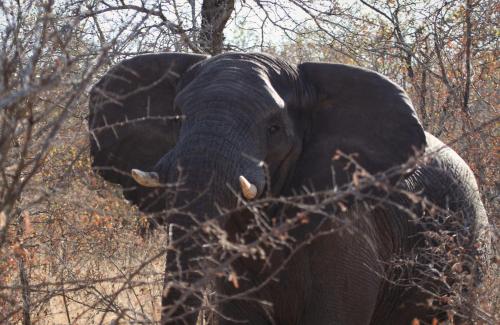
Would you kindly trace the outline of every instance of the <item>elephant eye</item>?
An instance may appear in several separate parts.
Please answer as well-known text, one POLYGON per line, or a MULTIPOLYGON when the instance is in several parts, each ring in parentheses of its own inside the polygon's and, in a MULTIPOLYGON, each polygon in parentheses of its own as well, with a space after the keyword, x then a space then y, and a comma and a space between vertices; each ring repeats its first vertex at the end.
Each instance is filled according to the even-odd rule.
POLYGON ((268 128, 268 132, 271 136, 272 135, 276 133, 280 130, 280 126, 275 124, 276 125, 272 125, 268 128))

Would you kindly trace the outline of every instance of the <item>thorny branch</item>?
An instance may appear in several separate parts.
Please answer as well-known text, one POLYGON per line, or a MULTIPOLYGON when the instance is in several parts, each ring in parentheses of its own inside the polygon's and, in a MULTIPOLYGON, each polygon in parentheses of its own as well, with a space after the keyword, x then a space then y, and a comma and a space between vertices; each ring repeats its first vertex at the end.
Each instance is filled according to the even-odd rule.
MULTIPOLYGON (((135 234, 148 220, 124 201, 117 189, 104 184, 91 173, 87 156, 86 101, 90 85, 111 65, 124 58, 138 54, 167 51, 184 51, 218 53, 227 49, 257 49, 273 53, 295 62, 312 61, 332 61, 362 65, 376 70, 403 84, 418 107, 425 125, 468 160, 479 179, 482 194, 491 216, 498 210, 497 167, 493 127, 499 122, 494 103, 499 84, 495 72, 496 53, 494 1, 465 1, 425 2, 423 6, 410 1, 360 1, 355 3, 295 1, 142 1, 131 4, 121 1, 77 1, 56 0, 42 2, 0 1, 0 323, 38 323, 61 312, 68 323, 91 322, 108 323, 111 318, 153 322, 158 319, 166 252, 200 232, 210 239, 202 279, 190 286, 174 281, 170 285, 181 290, 184 298, 220 277, 237 286, 246 280, 232 269, 231 263, 240 258, 257 259, 265 267, 271 267, 270 255, 274 252, 285 253, 282 261, 256 286, 231 296, 209 294, 202 311, 217 314, 213 301, 253 299, 251 295, 273 280, 300 249, 319 237, 342 231, 356 231, 356 220, 347 218, 353 208, 345 202, 351 197, 360 203, 355 209, 369 209, 385 203, 412 215, 412 211, 392 200, 393 195, 405 197, 417 206, 450 220, 449 212, 432 207, 425 199, 389 184, 389 178, 407 172, 428 157, 422 157, 380 175, 370 175, 352 160, 355 171, 351 182, 322 192, 309 188, 294 196, 271 198, 241 204, 236 211, 222 211, 219 218, 246 209, 254 215, 248 229, 259 234, 251 241, 231 241, 216 219, 201 222, 174 243, 168 243, 160 230, 149 239, 141 239, 135 234), (299 211, 286 221, 274 220, 267 209, 275 204, 299 211), (302 241, 293 237, 293 229, 315 223, 315 231, 302 241), (16 231, 29 221, 34 229, 29 236, 22 236, 16 231), (377 187, 384 195, 372 196, 367 189, 377 187), (334 205, 336 213, 326 213, 334 205)), ((453 305, 470 282, 467 254, 455 254, 461 245, 454 236, 432 232, 421 233, 422 238, 436 243, 428 251, 415 252, 433 267, 418 268, 407 283, 397 278, 386 279, 402 286, 418 285, 425 290, 444 283, 445 291, 431 292, 437 301, 451 300, 453 305), (449 277, 440 265, 443 257, 456 261, 449 277), (417 281, 422 273, 427 276, 424 282, 417 281)), ((484 299, 489 301, 473 311, 478 319, 494 324, 498 301, 491 299, 499 285, 493 281, 483 288, 484 299)), ((392 265, 397 269, 415 261, 412 257, 395 256, 392 265)), ((158 118, 147 116, 122 123, 135 123, 158 118)), ((170 194, 177 184, 164 184, 170 194)), ((181 115, 160 118, 182 120, 181 115)), ((102 128, 124 126, 119 122, 102 128)))

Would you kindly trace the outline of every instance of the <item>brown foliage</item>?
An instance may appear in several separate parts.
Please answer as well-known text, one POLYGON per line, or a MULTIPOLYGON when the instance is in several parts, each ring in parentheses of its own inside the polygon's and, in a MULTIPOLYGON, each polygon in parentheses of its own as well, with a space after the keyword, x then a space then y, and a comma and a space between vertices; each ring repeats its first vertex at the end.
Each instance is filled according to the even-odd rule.
MULTIPOLYGON (((171 5, 162 6, 160 1, 143 1, 141 6, 124 5, 122 1, 99 2, 66 0, 37 2, 4 1, 0 3, 0 323, 66 323, 70 324, 105 323, 115 320, 154 322, 158 320, 166 242, 164 233, 158 232, 145 239, 137 234, 147 225, 147 218, 122 199, 119 188, 104 183, 90 169, 86 123, 87 90, 100 73, 119 59, 142 53, 169 50, 185 51, 258 50, 275 53, 294 62, 320 60, 362 65, 385 74, 404 86, 409 93, 425 127, 455 149, 474 170, 494 229, 499 227, 498 111, 496 105, 498 90, 497 6, 494 1, 364 1, 354 4, 342 2, 322 5, 307 1, 268 1, 264 2, 204 1, 200 9, 194 1, 173 1, 171 5), (211 11, 213 6, 222 4, 224 11, 211 11), (238 34, 237 27, 245 26, 248 30, 238 34), (232 33, 233 37, 223 37, 223 31, 232 33), (300 11, 299 20, 292 16, 300 11), (274 34, 282 39, 267 38, 274 34)), ((492 324, 499 319, 498 266, 479 291, 485 304, 476 317, 492 324)), ((265 245, 287 245, 287 232, 294 223, 309 223, 308 214, 304 211, 289 225, 271 229, 265 245)), ((226 251, 263 259, 262 247, 231 246, 215 227, 208 229, 224 243, 226 251)), ((441 254, 450 252, 450 241, 444 235, 435 249, 441 254)), ((222 273, 236 288, 240 285, 236 272, 226 270, 222 273)), ((361 187, 368 177, 360 170, 355 179, 355 188, 361 187)), ((455 254, 454 273, 462 273, 462 263, 455 254)), ((346 209, 340 196, 336 202, 341 210, 346 209)), ((420 203, 418 198, 411 197, 415 204, 420 203)))

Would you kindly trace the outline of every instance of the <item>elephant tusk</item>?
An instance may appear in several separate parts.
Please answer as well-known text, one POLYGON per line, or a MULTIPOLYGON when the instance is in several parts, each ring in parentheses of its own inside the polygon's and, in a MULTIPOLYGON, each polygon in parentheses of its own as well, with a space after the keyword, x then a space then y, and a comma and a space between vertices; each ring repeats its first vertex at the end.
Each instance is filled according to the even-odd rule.
POLYGON ((246 199, 251 200, 255 198, 257 194, 257 187, 251 183, 243 176, 239 176, 239 180, 241 189, 243 195, 246 199))
POLYGON ((131 171, 131 175, 132 177, 136 182, 142 186, 147 187, 160 187, 161 185, 160 181, 159 180, 159 175, 155 172, 145 172, 138 169, 132 169, 131 171))

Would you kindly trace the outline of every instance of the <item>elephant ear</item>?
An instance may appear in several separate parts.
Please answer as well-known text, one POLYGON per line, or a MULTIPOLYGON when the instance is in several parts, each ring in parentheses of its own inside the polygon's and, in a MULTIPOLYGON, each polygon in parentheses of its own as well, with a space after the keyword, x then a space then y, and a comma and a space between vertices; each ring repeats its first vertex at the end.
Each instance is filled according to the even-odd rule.
MULTIPOLYGON (((330 166, 332 157, 338 149, 346 154, 355 154, 356 160, 371 173, 381 172, 389 168, 405 162, 418 150, 422 150, 426 143, 424 131, 409 98, 403 89, 385 77, 373 71, 353 66, 338 64, 312 63, 303 63, 298 66, 302 82, 313 96, 311 107, 312 126, 307 147, 313 152, 308 156, 329 155, 324 158, 330 166)), ((336 171, 344 172, 344 168, 337 163, 336 171)), ((303 162, 309 165, 313 162, 303 162)))
POLYGON ((147 210, 141 199, 150 190, 138 187, 130 176, 130 169, 150 170, 159 159, 175 145, 180 127, 180 117, 174 109, 174 100, 176 93, 176 86, 180 78, 191 66, 208 57, 203 55, 172 53, 163 53, 137 56, 119 63, 110 69, 92 89, 90 93, 89 107, 90 113, 88 119, 90 134, 90 151, 93 158, 92 166, 105 180, 123 185, 125 197, 147 210))

